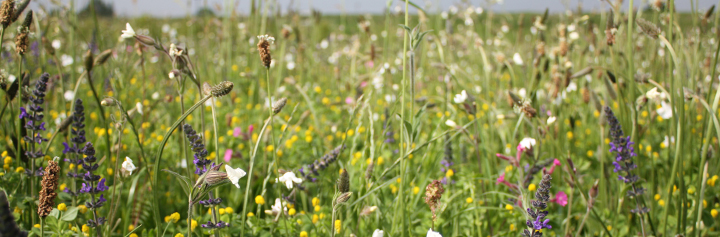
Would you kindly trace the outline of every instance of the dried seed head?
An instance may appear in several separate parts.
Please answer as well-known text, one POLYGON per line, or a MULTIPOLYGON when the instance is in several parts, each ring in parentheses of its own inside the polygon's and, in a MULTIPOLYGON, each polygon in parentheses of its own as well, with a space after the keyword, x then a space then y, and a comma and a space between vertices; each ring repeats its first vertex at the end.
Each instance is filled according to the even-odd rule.
POLYGON ((3 29, 7 28, 14 20, 15 18, 14 13, 15 15, 15 1, 13 0, 5 0, 0 7, 0 24, 2 25, 3 29))
POLYGON ((59 171, 59 167, 56 161, 52 161, 48 161, 48 165, 45 170, 41 183, 42 188, 39 194, 39 198, 38 215, 42 218, 48 216, 53 209, 54 205, 54 200, 58 194, 55 191, 57 188, 59 176, 58 175, 59 171))
POLYGON ((279 113, 283 109, 287 102, 287 99, 285 98, 281 98, 281 99, 272 104, 272 110, 274 115, 279 113))
MULTIPOLYGON (((31 9, 26 15, 24 20, 22 24, 22 27, 28 28, 30 27, 33 20, 33 12, 31 9)), ((15 15, 16 19, 19 15, 19 12, 18 15, 15 15)))
POLYGON ((429 206, 432 212, 432 216, 434 221, 436 218, 436 210, 439 204, 439 201, 442 196, 443 192, 445 191, 441 182, 441 181, 437 180, 433 180, 430 184, 427 185, 426 190, 425 197, 425 201, 429 206))
POLYGON ((93 69, 94 57, 91 50, 89 50, 85 53, 84 58, 84 64, 85 70, 89 72, 90 71, 93 69))
POLYGON ((30 0, 24 0, 20 2, 18 3, 20 4, 16 4, 16 7, 14 13, 14 18, 13 16, 12 22, 18 21, 17 20, 18 18, 22 12, 26 9, 30 2, 30 0))
POLYGON ((342 204, 348 201, 350 198, 352 194, 352 192, 346 192, 337 197, 336 202, 338 204, 342 204))
POLYGON ((281 33, 284 39, 288 39, 290 35, 292 32, 292 28, 288 25, 283 25, 283 27, 281 31, 281 33))
POLYGON ((346 169, 341 169, 340 177, 337 182, 337 184, 339 192, 344 193, 349 192, 350 188, 350 184, 349 175, 346 169))
POLYGON ((257 45, 260 57, 263 64, 266 68, 269 68, 272 61, 272 57, 270 51, 269 46, 274 43, 275 38, 268 35, 259 35, 261 36, 257 36, 259 40, 259 41, 257 45))
POLYGON ((654 24, 641 18, 637 18, 639 19, 636 19, 636 23, 645 34, 649 37, 654 38, 652 39, 657 39, 661 32, 660 28, 658 27, 654 24))
POLYGON ((112 50, 111 49, 107 49, 99 54, 95 59, 94 64, 94 66, 99 66, 103 64, 110 58, 112 54, 112 50))
POLYGON ((22 55, 27 51, 29 45, 28 32, 27 30, 21 30, 17 36, 16 37, 15 41, 16 49, 16 53, 22 55))
MULTIPOLYGON (((228 81, 223 81, 217 85, 210 87, 209 88, 209 94, 216 98, 218 98, 224 96, 228 94, 232 91, 234 85, 232 82, 228 81)), ((204 86, 203 90, 203 94, 207 92, 204 86)))

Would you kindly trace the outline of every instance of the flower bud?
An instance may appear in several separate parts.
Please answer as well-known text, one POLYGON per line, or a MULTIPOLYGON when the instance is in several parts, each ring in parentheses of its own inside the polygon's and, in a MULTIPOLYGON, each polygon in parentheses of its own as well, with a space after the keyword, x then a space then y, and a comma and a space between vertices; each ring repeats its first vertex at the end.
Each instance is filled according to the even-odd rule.
POLYGON ((140 34, 136 35, 135 36, 136 40, 141 43, 147 46, 157 47, 155 45, 155 40, 151 37, 143 35, 138 35, 140 34))
POLYGON ((94 57, 91 50, 88 50, 84 56, 84 66, 86 71, 90 72, 93 68, 94 57))
POLYGON ((212 186, 220 184, 229 180, 227 175, 228 174, 224 172, 211 170, 207 174, 204 181, 206 185, 212 186))
POLYGON ((100 53, 97 57, 94 62, 94 66, 99 66, 105 63, 112 55, 112 51, 111 48, 100 53))

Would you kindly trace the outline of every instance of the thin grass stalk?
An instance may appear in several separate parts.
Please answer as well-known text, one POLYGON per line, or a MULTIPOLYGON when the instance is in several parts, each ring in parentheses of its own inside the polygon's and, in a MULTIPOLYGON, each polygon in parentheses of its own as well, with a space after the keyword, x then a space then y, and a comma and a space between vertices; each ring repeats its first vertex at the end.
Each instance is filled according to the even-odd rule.
MULTIPOLYGON (((400 218, 402 222, 400 231, 402 237, 407 236, 407 222, 405 217, 405 191, 407 179, 406 177, 407 161, 406 159, 401 159, 401 164, 400 177, 402 178, 399 189, 399 215, 396 215, 393 220, 394 226, 397 226, 397 218, 400 218)), ((403 43, 403 57, 402 61, 403 69, 401 85, 402 90, 400 102, 401 106, 401 116, 404 121, 406 119, 405 108, 406 99, 407 75, 408 68, 407 65, 407 57, 409 38, 408 34, 404 34, 403 43)), ((400 142, 400 157, 404 157, 406 153, 406 146, 409 146, 407 138, 412 131, 407 131, 406 126, 400 126, 401 131, 400 142)), ((405 0, 404 22, 405 26, 409 25, 409 7, 408 0, 405 0)))
POLYGON ((158 186, 159 167, 164 149, 169 137, 192 112, 199 107, 206 101, 212 97, 212 95, 207 95, 191 107, 184 113, 171 125, 169 129, 163 137, 154 160, 154 167, 152 173, 151 185, 154 193, 153 198, 153 212, 154 220, 156 224, 156 228, 160 228, 161 224, 160 213, 160 205, 158 197, 161 196, 158 186))
POLYGON ((104 106, 101 105, 101 101, 94 86, 92 78, 92 72, 91 70, 86 73, 86 74, 88 81, 89 86, 92 92, 94 98, 98 107, 99 107, 100 113, 103 123, 104 128, 106 132, 105 136, 104 134, 105 139, 106 149, 106 157, 111 157, 111 152, 110 150, 111 146, 109 134, 109 130, 107 118, 105 117, 105 113, 104 106))
POLYGON ((240 236, 244 236, 245 227, 245 223, 247 215, 247 206, 248 198, 250 191, 250 186, 252 179, 253 175, 252 174, 254 166, 254 162, 257 154, 257 151, 266 129, 270 123, 271 117, 268 117, 262 128, 260 132, 254 148, 251 154, 249 167, 248 171, 247 180, 243 204, 242 214, 241 229, 240 236))
MULTIPOLYGON (((111 208, 109 218, 108 220, 116 220, 114 219, 116 212, 117 208, 117 204, 121 203, 119 199, 121 195, 115 196, 116 191, 118 184, 119 174, 119 170, 118 168, 120 164, 120 153, 122 149, 122 137, 123 133, 122 124, 118 127, 117 147, 118 146, 116 153, 116 157, 115 164, 113 172, 114 176, 113 181, 112 195, 111 193, 112 200, 110 206, 111 208)), ((110 225, 108 223, 106 233, 111 233, 110 225)), ((109 137, 109 132, 108 135, 109 137)))

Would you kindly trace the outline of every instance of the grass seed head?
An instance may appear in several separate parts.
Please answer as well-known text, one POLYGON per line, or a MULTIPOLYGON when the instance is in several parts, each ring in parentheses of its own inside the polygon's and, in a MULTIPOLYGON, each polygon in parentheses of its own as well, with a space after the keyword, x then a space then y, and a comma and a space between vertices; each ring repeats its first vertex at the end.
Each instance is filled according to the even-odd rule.
POLYGON ((271 36, 267 35, 259 35, 261 36, 257 36, 259 40, 259 41, 257 45, 260 57, 264 67, 269 68, 272 61, 272 58, 269 46, 274 43, 275 38, 271 36))
POLYGON ((16 18, 14 15, 15 13, 14 9, 15 7, 15 1, 13 0, 5 0, 0 7, 0 24, 2 25, 3 29, 7 28, 16 18))
POLYGON ((651 22, 648 21, 641 18, 637 18, 639 19, 636 19, 636 23, 645 34, 649 37, 655 39, 657 39, 661 32, 660 28, 651 22))

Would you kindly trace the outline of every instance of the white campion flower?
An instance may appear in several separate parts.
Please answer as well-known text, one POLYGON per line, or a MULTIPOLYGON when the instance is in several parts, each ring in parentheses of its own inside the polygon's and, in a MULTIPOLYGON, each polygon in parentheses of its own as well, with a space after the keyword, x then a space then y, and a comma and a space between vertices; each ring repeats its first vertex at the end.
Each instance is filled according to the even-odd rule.
POLYGON ((455 103, 460 104, 464 103, 468 97, 466 90, 463 90, 460 94, 456 94, 453 99, 455 103))
POLYGON ((442 237, 442 235, 438 232, 432 230, 432 229, 428 229, 430 230, 428 231, 426 237, 442 237))
POLYGON ((141 102, 137 102, 135 107, 136 107, 137 112, 141 115, 143 115, 144 111, 143 113, 143 104, 141 102))
POLYGON ((281 211, 285 211, 287 210, 286 206, 284 209, 280 198, 276 198, 275 201, 275 203, 271 206, 271 210, 265 210, 265 212, 266 214, 274 216, 279 217, 281 211))
POLYGON ((547 120, 547 124, 549 125, 555 122, 556 121, 556 117, 554 116, 550 116, 547 120))
POLYGON ((523 65, 524 63, 524 62, 519 53, 515 53, 513 57, 513 62, 517 65, 523 65))
POLYGON ((169 56, 174 58, 182 55, 182 53, 177 47, 174 43, 171 43, 170 47, 168 51, 169 56))
POLYGON ((71 101, 73 100, 75 95, 74 91, 70 90, 69 90, 65 92, 64 93, 63 95, 66 101, 71 101))
POLYGON ((530 149, 534 146, 536 145, 536 140, 532 138, 526 137, 521 140, 519 144, 519 147, 525 150, 530 149))
POLYGON ((663 93, 659 92, 657 87, 654 88, 646 92, 645 96, 649 99, 651 100, 660 101, 664 100, 666 97, 665 93, 663 93))
POLYGON ((448 120, 444 123, 448 126, 453 127, 451 128, 456 128, 458 125, 452 120, 448 120))
POLYGON ((373 232, 372 237, 383 237, 384 235, 384 231, 382 230, 377 229, 373 232))
POLYGON ((126 23, 126 30, 123 30, 121 36, 122 38, 127 39, 129 38, 133 38, 137 35, 136 34, 134 30, 129 23, 126 23))
POLYGON ((294 184, 298 184, 302 183, 302 179, 297 177, 293 172, 285 172, 280 178, 276 179, 276 182, 281 182, 285 184, 285 185, 288 189, 292 189, 294 184))
POLYGON ((132 174, 132 172, 137 169, 132 160, 128 157, 127 156, 122 164, 121 172, 123 176, 133 175, 132 174))
POLYGON ((239 179, 245 176, 246 172, 240 168, 233 168, 228 165, 225 165, 226 173, 229 180, 238 188, 240 188, 239 181, 239 179))
POLYGON ((661 107, 656 110, 656 111, 660 117, 661 116, 664 119, 670 119, 673 115, 672 107, 668 104, 666 102, 662 101, 661 103, 661 107))

